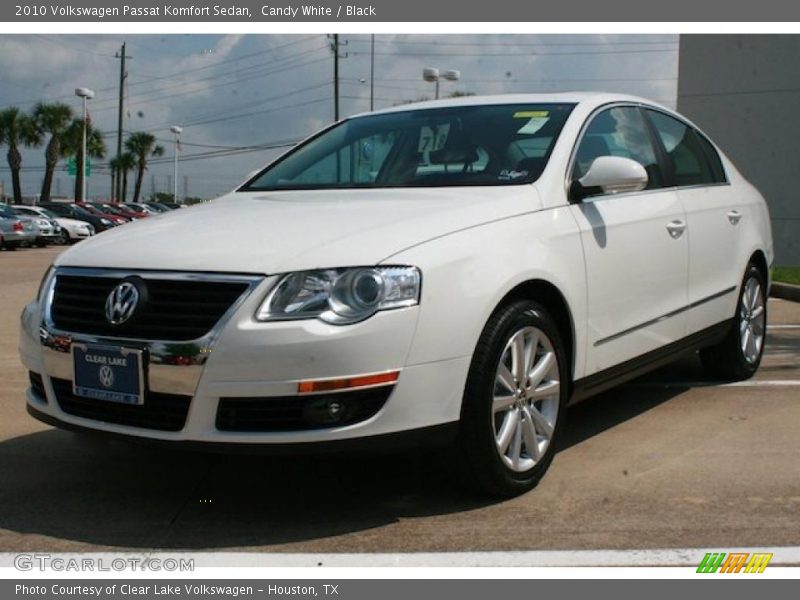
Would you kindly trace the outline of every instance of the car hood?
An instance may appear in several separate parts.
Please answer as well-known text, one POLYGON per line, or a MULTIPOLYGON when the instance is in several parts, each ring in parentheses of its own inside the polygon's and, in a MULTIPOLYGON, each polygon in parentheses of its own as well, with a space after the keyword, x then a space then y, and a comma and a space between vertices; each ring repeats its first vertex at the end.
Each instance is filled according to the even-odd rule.
POLYGON ((235 192, 205 204, 136 221, 103 233, 63 253, 56 262, 56 266, 69 266, 252 273, 268 274, 308 269, 377 264, 399 251, 455 231, 541 209, 541 204, 534 185, 484 187, 289 191, 279 192, 235 192))

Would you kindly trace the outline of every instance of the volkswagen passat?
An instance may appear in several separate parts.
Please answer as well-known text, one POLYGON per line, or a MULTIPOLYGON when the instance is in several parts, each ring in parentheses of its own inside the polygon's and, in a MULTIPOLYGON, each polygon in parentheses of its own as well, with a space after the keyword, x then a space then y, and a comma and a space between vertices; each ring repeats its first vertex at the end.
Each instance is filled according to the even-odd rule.
POLYGON ((769 217, 764 200, 700 129, 672 111, 638 98, 598 94, 474 97, 398 107, 344 120, 311 137, 250 178, 235 191, 204 206, 149 218, 85 242, 60 255, 22 316, 21 355, 31 375, 26 405, 33 416, 57 426, 186 444, 297 451, 426 443, 450 444, 453 467, 481 489, 508 496, 532 488, 550 464, 568 405, 694 350, 715 375, 732 379, 749 378, 759 366, 764 346, 769 265, 773 256, 769 217))

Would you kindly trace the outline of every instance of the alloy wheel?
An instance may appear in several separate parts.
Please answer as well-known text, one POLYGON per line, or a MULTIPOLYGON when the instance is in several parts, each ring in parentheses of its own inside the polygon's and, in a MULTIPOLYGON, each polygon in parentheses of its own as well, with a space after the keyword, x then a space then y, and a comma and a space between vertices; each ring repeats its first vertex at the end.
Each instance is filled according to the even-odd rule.
POLYGON ((558 358, 552 342, 543 331, 535 327, 527 326, 515 332, 508 341, 502 353, 495 375, 492 415, 496 448, 506 466, 516 472, 524 472, 533 467, 545 454, 550 444, 554 432, 559 409, 560 391, 558 358))
POLYGON ((760 356, 763 347, 766 321, 765 300, 761 284, 755 277, 750 277, 745 284, 740 305, 739 318, 739 326, 741 350, 746 361, 751 364, 755 364, 760 356))

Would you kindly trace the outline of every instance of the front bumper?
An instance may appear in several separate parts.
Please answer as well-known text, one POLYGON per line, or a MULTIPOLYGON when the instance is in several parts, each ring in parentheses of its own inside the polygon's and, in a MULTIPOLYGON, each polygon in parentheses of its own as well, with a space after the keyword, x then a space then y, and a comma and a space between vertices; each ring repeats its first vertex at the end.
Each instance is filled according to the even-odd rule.
POLYGON ((88 429, 139 438, 186 444, 274 445, 275 449, 288 444, 313 444, 370 438, 450 424, 458 421, 470 356, 419 364, 406 364, 416 326, 419 307, 381 312, 361 323, 343 327, 329 325, 317 320, 259 323, 252 317, 274 282, 274 277, 262 281, 225 316, 211 336, 179 349, 173 344, 152 341, 146 344, 150 359, 147 383, 151 392, 191 397, 184 425, 178 431, 164 431, 85 418, 64 411, 53 384, 72 379, 72 343, 111 343, 124 346, 127 341, 58 332, 43 317, 39 303, 29 303, 22 315, 20 351, 23 364, 32 372, 42 376, 45 399, 28 390, 28 407, 39 419, 66 427, 88 429), (286 431, 231 431, 218 428, 218 411, 221 398, 260 401, 296 399, 301 402, 308 396, 298 394, 298 381, 348 377, 399 370, 400 374, 383 406, 369 418, 348 425, 286 431))

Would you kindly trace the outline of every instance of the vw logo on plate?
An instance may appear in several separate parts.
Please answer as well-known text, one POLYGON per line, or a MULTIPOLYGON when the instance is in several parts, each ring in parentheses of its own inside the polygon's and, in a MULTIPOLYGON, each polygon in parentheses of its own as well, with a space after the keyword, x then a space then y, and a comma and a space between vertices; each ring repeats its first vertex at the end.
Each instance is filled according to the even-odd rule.
POLYGON ((127 282, 123 282, 116 286, 110 293, 107 298, 105 305, 105 315, 108 322, 114 325, 122 324, 131 318, 138 304, 140 297, 139 291, 133 283, 127 282))
POLYGON ((104 387, 109 388, 114 384, 114 376, 113 369, 106 365, 100 366, 98 377, 100 382, 104 387))

